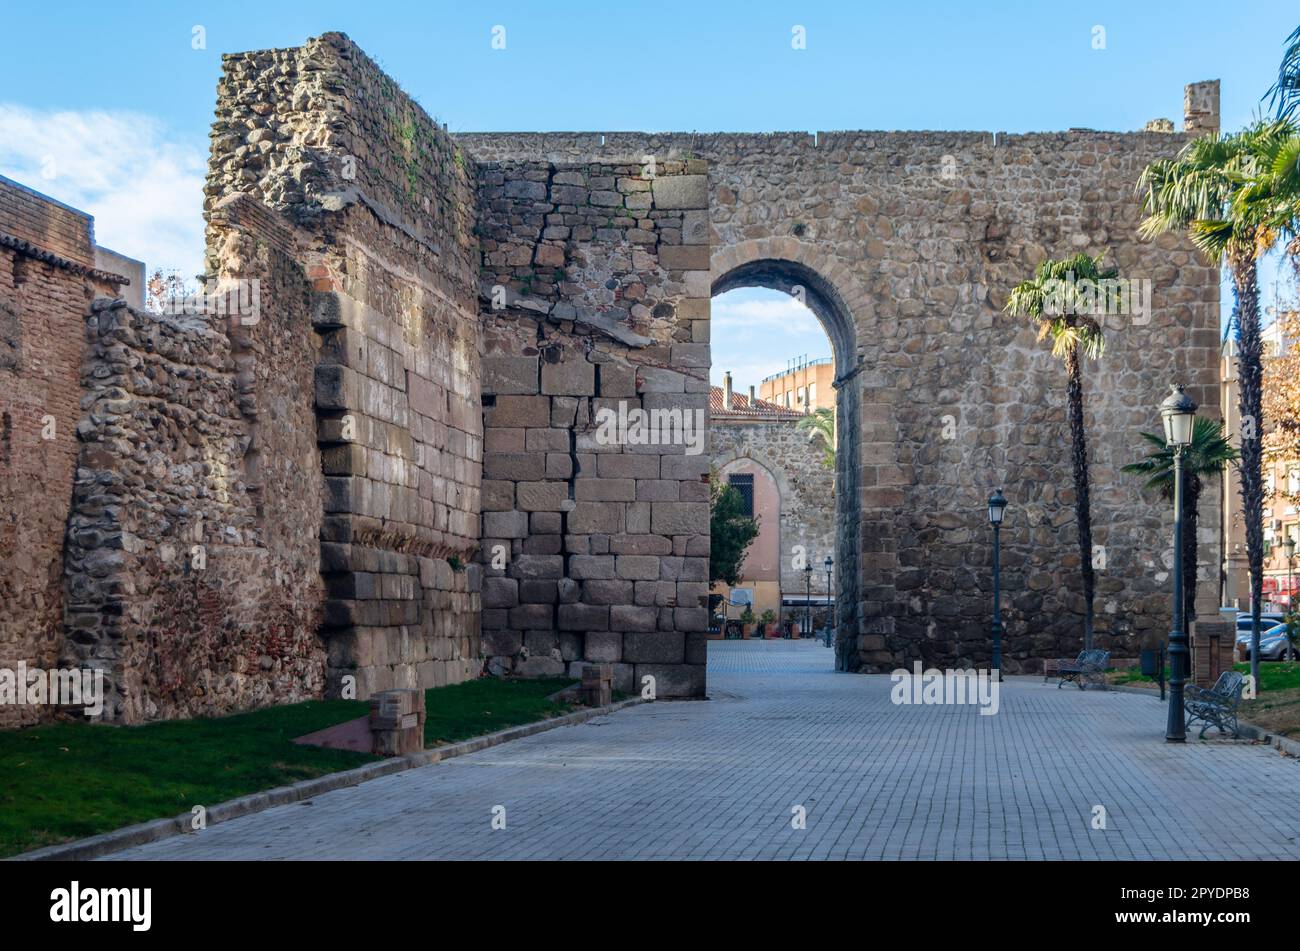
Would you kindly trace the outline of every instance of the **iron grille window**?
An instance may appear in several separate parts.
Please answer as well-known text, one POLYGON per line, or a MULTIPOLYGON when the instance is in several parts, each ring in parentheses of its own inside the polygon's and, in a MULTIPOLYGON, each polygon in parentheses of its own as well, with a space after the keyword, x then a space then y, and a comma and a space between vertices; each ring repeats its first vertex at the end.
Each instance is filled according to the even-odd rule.
POLYGON ((743 502, 743 514, 747 517, 752 518, 754 514, 754 476, 750 474, 732 474, 728 476, 730 486, 740 494, 743 502))

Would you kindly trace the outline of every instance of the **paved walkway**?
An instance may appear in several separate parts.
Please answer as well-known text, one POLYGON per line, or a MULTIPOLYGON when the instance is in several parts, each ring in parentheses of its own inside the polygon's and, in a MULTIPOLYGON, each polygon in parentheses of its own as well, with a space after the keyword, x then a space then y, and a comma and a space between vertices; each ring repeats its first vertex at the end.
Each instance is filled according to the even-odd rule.
POLYGON ((1163 743, 1164 707, 1151 697, 1048 687, 1028 677, 1004 685, 999 714, 982 717, 974 706, 898 706, 891 704, 889 677, 833 673, 830 652, 813 642, 711 642, 708 701, 650 704, 226 823, 115 855, 134 859, 360 859, 399 858, 627 859, 807 858, 999 859, 1300 858, 1300 764, 1264 747, 1221 741, 1172 746, 1163 743), (506 829, 490 828, 495 806, 505 806, 506 829), (794 806, 806 809, 806 829, 791 828, 794 806), (1106 809, 1106 829, 1091 828, 1096 806, 1106 809))

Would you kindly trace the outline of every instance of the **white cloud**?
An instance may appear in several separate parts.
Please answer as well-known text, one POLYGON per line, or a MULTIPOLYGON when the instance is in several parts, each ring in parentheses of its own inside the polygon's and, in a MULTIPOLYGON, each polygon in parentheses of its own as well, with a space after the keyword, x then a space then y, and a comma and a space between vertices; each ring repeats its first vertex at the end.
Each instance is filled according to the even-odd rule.
POLYGON ((145 262, 148 268, 178 269, 186 279, 201 271, 203 246, 202 191, 206 160, 204 144, 179 140, 156 118, 138 113, 90 111, 45 111, 0 102, 0 174, 94 216, 96 243, 145 262))
POLYGON ((712 301, 711 317, 715 331, 776 329, 787 331, 800 325, 805 329, 820 329, 819 321, 809 308, 792 296, 775 292, 759 297, 756 292, 743 290, 720 295, 712 301))
POLYGON ((810 360, 831 355, 831 346, 819 320, 809 308, 790 295, 764 288, 751 287, 730 291, 714 298, 711 307, 711 382, 721 386, 723 373, 730 369, 736 389, 745 394, 750 385, 758 386, 763 378, 785 371, 790 360, 807 356, 810 360))

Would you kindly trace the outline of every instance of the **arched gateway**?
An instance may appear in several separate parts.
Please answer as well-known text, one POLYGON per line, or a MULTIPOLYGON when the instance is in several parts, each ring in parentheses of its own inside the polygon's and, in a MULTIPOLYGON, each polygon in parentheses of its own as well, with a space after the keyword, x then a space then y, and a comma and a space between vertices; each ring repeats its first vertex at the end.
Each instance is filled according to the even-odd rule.
POLYGON ((861 665, 857 647, 862 582, 859 555, 861 539, 859 493, 862 466, 860 404, 853 381, 859 376, 862 358, 856 343, 856 326, 845 302, 846 295, 806 263, 818 259, 815 249, 803 244, 769 239, 747 241, 737 245, 714 250, 712 258, 712 297, 741 287, 764 287, 794 295, 817 316, 831 341, 836 371, 836 522, 835 536, 836 592, 836 669, 855 670, 861 665))

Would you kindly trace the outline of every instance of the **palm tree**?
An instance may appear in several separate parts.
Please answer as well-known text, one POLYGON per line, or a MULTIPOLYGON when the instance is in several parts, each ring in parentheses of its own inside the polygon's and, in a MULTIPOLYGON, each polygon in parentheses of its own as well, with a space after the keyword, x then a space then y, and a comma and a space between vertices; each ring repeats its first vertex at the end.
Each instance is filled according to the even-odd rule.
POLYGON ((823 465, 829 469, 834 469, 836 458, 835 435, 835 414, 831 408, 819 408, 799 419, 797 430, 807 433, 809 442, 820 442, 823 450, 823 465))
POLYGON ((1082 253, 1064 260, 1045 260, 1039 264, 1032 279, 1021 282, 1012 291, 1005 308, 1011 314, 1029 317, 1037 323, 1039 341, 1051 337, 1053 355, 1063 360, 1067 374, 1067 402, 1072 444, 1072 458, 1077 532, 1084 597, 1084 648, 1092 648, 1095 576, 1092 564, 1092 547, 1089 482, 1081 368, 1081 356, 1100 358, 1104 350, 1104 334, 1098 315, 1096 288, 1116 277, 1118 270, 1102 268, 1104 253, 1095 257, 1082 253))
POLYGON ((1242 421, 1241 448, 1241 484, 1252 601, 1252 674, 1257 684, 1263 572, 1262 384, 1261 345, 1257 259, 1276 242, 1281 211, 1267 156, 1289 135, 1287 123, 1260 121, 1240 132, 1201 137, 1185 145, 1176 158, 1157 160, 1144 170, 1137 186, 1146 214, 1139 231, 1147 237, 1182 229, 1210 261, 1225 261, 1232 275, 1234 296, 1233 322, 1237 332, 1239 407, 1242 421))
POLYGON ((1300 26, 1287 39, 1287 46, 1279 69, 1278 82, 1268 91, 1270 106, 1276 105, 1276 114, 1278 119, 1287 119, 1294 118, 1300 110, 1300 26))
MULTIPOLYGON (((1203 417, 1196 417, 1194 425, 1192 443, 1183 450, 1184 487, 1182 513, 1184 521, 1183 548, 1184 633, 1189 632, 1194 613, 1197 579, 1197 534, 1199 497, 1207 480, 1221 473, 1239 458, 1238 452, 1224 435, 1222 423, 1203 417)), ((1173 451, 1162 436, 1146 432, 1139 434, 1153 449, 1144 460, 1123 467, 1124 472, 1148 476, 1144 487, 1159 490, 1161 497, 1172 502, 1174 493, 1173 478, 1173 451)))

